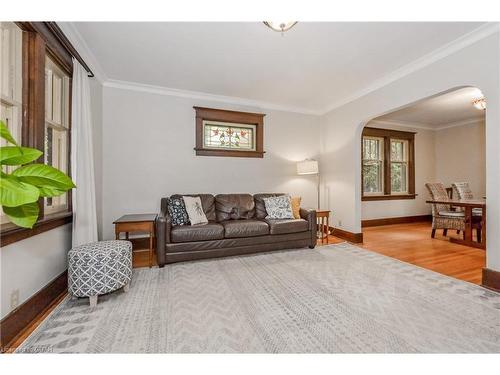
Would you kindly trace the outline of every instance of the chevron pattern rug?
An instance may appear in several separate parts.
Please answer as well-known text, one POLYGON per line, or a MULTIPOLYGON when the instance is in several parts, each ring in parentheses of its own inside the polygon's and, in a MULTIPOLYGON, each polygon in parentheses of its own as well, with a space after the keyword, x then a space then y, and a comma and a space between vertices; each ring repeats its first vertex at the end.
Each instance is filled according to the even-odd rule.
POLYGON ((312 250, 305 249, 174 264, 159 268, 134 270, 129 294, 119 291, 100 297, 97 307, 91 310, 87 299, 65 299, 19 348, 18 352, 129 353, 187 352, 202 353, 254 352, 261 353, 328 353, 500 352, 500 294, 426 270, 345 243, 312 250))

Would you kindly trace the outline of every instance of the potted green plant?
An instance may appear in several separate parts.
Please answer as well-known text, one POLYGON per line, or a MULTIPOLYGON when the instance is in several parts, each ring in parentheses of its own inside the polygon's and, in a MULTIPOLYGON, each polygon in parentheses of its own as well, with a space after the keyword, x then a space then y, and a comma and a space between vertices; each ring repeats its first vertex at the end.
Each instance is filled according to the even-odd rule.
POLYGON ((63 194, 69 190, 76 187, 71 178, 62 172, 51 166, 34 162, 42 156, 43 152, 33 148, 19 146, 12 136, 4 122, 0 120, 0 137, 13 146, 0 146, 0 163, 1 167, 0 186, 0 203, 4 213, 12 223, 20 227, 32 228, 39 216, 39 206, 38 202, 41 197, 55 197, 63 194), (8 173, 5 166, 17 167, 8 173))

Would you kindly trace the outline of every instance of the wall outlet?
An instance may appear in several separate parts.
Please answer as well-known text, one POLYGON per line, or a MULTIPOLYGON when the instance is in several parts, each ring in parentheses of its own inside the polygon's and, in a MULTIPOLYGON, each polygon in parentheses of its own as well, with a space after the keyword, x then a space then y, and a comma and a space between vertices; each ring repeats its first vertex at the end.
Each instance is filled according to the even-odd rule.
POLYGON ((338 227, 342 227, 342 220, 338 220, 338 227))
POLYGON ((12 310, 18 307, 19 303, 19 289, 16 289, 11 292, 10 299, 11 310, 12 310))

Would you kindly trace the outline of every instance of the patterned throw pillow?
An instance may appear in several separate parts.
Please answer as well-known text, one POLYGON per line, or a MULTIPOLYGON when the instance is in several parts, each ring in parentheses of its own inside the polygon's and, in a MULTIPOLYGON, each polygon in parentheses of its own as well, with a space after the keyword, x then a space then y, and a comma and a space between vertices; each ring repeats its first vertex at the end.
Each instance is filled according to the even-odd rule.
POLYGON ((265 206, 267 213, 266 219, 294 219, 293 210, 292 212, 291 200, 290 196, 279 196, 275 197, 263 198, 265 206))
POLYGON ((168 212, 171 218, 173 226, 184 225, 189 224, 189 218, 186 209, 184 201, 182 198, 169 198, 167 206, 168 212))
POLYGON ((205 213, 204 213, 200 197, 195 197, 183 196, 184 201, 186 209, 191 225, 202 224, 207 224, 208 220, 205 213))
POLYGON ((292 197, 291 200, 292 209, 293 215, 295 219, 300 219, 300 211, 301 197, 292 197))

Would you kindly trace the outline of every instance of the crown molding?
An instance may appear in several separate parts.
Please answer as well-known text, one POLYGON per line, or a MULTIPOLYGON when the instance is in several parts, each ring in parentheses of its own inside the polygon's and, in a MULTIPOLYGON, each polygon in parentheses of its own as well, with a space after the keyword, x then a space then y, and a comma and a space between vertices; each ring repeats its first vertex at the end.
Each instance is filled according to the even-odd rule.
POLYGON ((107 77, 104 71, 96 58, 81 35, 72 22, 57 22, 57 24, 61 29, 73 45, 78 52, 89 66, 90 66, 95 78, 102 84, 107 81, 107 77))
POLYGON ((476 124, 485 123, 485 119, 483 118, 471 118, 467 119, 438 125, 435 130, 438 131, 451 128, 470 125, 476 124))
POLYGON ((430 125, 417 122, 413 122, 396 120, 379 120, 375 119, 368 122, 366 126, 370 126, 370 124, 383 125, 395 126, 407 128, 420 129, 434 131, 437 129, 430 125))
POLYGON ((322 115, 356 100, 366 95, 392 83, 404 77, 452 54, 470 45, 495 33, 500 31, 500 23, 496 22, 489 22, 438 48, 433 51, 390 73, 379 79, 374 81, 369 85, 342 100, 336 102, 320 111, 322 115))
POLYGON ((290 112, 317 116, 321 114, 318 112, 303 108, 293 107, 260 101, 237 97, 218 95, 201 92, 151 85, 128 81, 127 81, 109 79, 102 83, 104 87, 116 88, 121 89, 143 92, 167 96, 173 96, 201 100, 220 102, 244 106, 249 107, 253 107, 271 110, 290 112))
POLYGON ((438 131, 451 128, 475 124, 484 123, 484 119, 476 118, 467 119, 436 125, 422 124, 424 123, 395 120, 372 120, 367 123, 367 126, 370 126, 370 124, 394 126, 407 128, 428 130, 431 131, 438 131))

